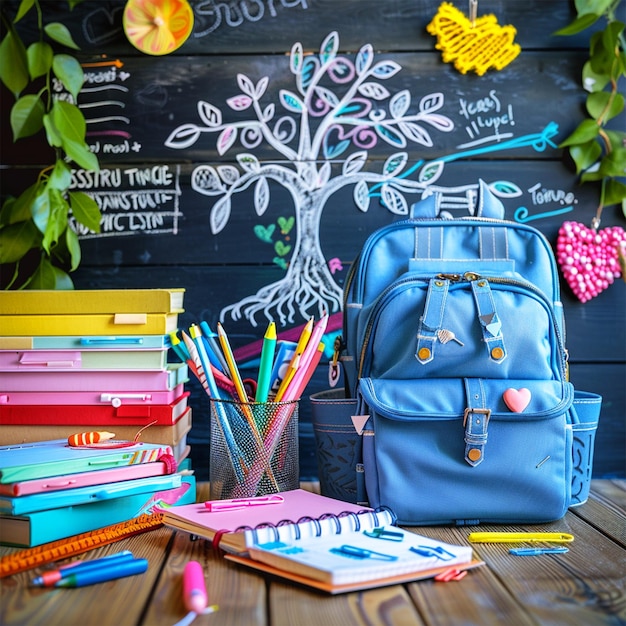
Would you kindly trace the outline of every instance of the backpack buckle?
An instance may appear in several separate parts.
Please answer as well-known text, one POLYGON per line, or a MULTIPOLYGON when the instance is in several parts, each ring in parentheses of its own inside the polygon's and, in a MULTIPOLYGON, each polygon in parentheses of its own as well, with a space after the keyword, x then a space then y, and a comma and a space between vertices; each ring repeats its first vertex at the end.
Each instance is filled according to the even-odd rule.
POLYGON ((484 455, 484 449, 487 443, 488 429, 488 424, 490 419, 491 413, 490 409, 467 407, 464 412, 463 425, 465 431, 465 435, 464 439, 466 444, 465 451, 465 459, 468 464, 474 467, 478 465, 483 461, 484 455))

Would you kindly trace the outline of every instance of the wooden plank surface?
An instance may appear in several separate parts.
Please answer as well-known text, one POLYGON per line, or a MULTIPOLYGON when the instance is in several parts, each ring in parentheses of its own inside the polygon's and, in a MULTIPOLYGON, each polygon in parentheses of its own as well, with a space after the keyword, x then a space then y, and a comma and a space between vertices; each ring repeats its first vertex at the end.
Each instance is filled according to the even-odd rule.
MULTIPOLYGON (((217 625, 247 624, 264 626, 340 624, 360 626, 404 623, 422 625, 465 624, 487 626, 505 623, 550 625, 617 624, 626 621, 626 547, 624 541, 626 480, 593 481, 590 501, 551 524, 515 526, 480 525, 480 530, 507 530, 571 532, 576 537, 567 554, 520 557, 509 554, 507 544, 474 544, 475 554, 487 564, 470 572, 461 582, 437 583, 431 580, 332 597, 261 576, 223 560, 204 540, 193 541, 188 534, 160 528, 99 549, 89 555, 91 559, 127 549, 151 561, 147 574, 79 589, 36 589, 27 585, 36 572, 26 572, 0 580, 0 623, 7 626, 38 624, 72 626, 171 626, 186 615, 182 600, 182 570, 189 559, 199 560, 204 566, 210 602, 220 605, 217 613, 198 617, 194 623, 217 625)), ((413 532, 463 544, 472 528, 430 527, 409 529, 413 532)), ((208 485, 199 484, 198 500, 207 497, 208 485)), ((0 556, 14 550, 0 547, 0 556)))

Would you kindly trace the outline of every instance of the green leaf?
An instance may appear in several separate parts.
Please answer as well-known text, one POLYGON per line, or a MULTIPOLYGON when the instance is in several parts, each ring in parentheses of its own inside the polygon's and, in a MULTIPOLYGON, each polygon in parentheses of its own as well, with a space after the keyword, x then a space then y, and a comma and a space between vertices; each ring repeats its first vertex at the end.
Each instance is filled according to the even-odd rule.
POLYGON ((77 221, 91 230, 96 233, 100 233, 100 225, 101 213, 95 200, 83 192, 80 191, 76 192, 69 192, 69 200, 72 212, 77 221))
POLYGON ((47 35, 56 42, 73 49, 78 50, 80 49, 73 40, 70 32, 66 26, 58 22, 52 22, 44 26, 44 30, 47 35))
POLYGON ((600 166, 600 172, 603 176, 610 177, 622 177, 626 176, 626 147, 620 147, 619 149, 615 149, 603 157, 600 166))
POLYGON ((50 45, 45 42, 35 42, 28 47, 27 51, 27 57, 29 72, 31 79, 46 75, 52 66, 53 51, 50 45))
POLYGON ((606 85, 610 82, 610 75, 603 73, 598 73, 594 71, 590 61, 587 61, 583 67, 582 76, 582 80, 584 89, 589 92, 594 92, 603 90, 606 85))
POLYGON ((16 141, 21 138, 33 135, 43 128, 43 117, 45 113, 44 105, 38 95, 30 94, 22 97, 17 100, 11 109, 10 116, 10 121, 13 133, 13 140, 16 141))
POLYGON ((79 240, 77 234, 68 226, 65 232, 65 240, 66 246, 70 254, 70 258, 71 264, 70 271, 75 271, 81 263, 81 250, 79 240))
POLYGON ((25 190, 15 199, 10 216, 9 223, 13 224, 18 222, 29 221, 32 219, 32 205, 35 201, 41 186, 41 182, 36 182, 25 190))
POLYGON ((53 57, 52 65, 55 76, 59 79, 76 100, 84 81, 84 72, 79 62, 72 56, 64 54, 58 54, 53 57))
POLYGON ((553 34, 562 36, 573 35, 583 31, 592 25, 598 20, 600 16, 592 13, 588 13, 579 16, 571 23, 567 26, 560 29, 553 34))
POLYGON ((66 154, 81 167, 88 170, 97 171, 99 168, 97 157, 91 152, 85 141, 86 124, 83 115, 80 111, 77 106, 63 101, 55 101, 51 114, 51 120, 62 142, 62 147, 66 154))
POLYGON ((48 259, 44 257, 35 271, 27 285, 29 289, 68 290, 73 289, 73 284, 68 274, 59 268, 55 267, 48 259))
POLYGON ((86 125, 84 117, 76 105, 60 100, 56 100, 53 105, 51 112, 51 117, 52 121, 63 141, 67 140, 77 142, 85 142, 86 125))
POLYGON ((565 139, 559 146, 561 148, 577 144, 585 143, 594 139, 599 135, 600 128, 594 120, 588 119, 584 119, 570 136, 565 139))
POLYGON ((626 185, 616 180, 612 179, 606 182, 604 200, 605 205, 619 204, 626 199, 626 185))
POLYGON ((34 4, 34 0, 22 0, 15 18, 12 22, 16 23, 31 9, 34 4))
POLYGON ((98 171, 99 167, 98 160, 95 154, 91 152, 87 144, 83 142, 76 142, 65 139, 63 141, 63 148, 68 156, 77 164, 84 169, 92 171, 98 171))
POLYGON ((31 205, 31 212, 33 221, 35 225, 42 234, 45 234, 51 211, 47 188, 44 184, 39 190, 31 205))
POLYGON ((46 137, 48 142, 50 146, 61 148, 62 146, 62 138, 55 126, 53 120, 49 114, 45 114, 43 117, 43 123, 46 133, 46 137))
POLYGON ((64 191, 68 189, 71 183, 71 170, 65 162, 59 159, 58 158, 47 182, 48 188, 52 188, 57 190, 64 191))
POLYGON ((603 124, 620 114, 624 108, 624 97, 621 93, 610 94, 612 93, 602 91, 593 93, 587 97, 586 106, 589 115, 596 119, 599 123, 603 124))
POLYGON ((29 81, 28 62, 25 48, 21 40, 15 31, 11 28, 6 35, 0 44, 0 79, 4 84, 13 94, 17 98, 29 81))
POLYGON ((575 0, 575 4, 577 12, 580 15, 586 13, 594 13, 600 15, 605 13, 614 0, 575 0))
POLYGON ((596 163, 601 156, 602 152, 600 145, 594 141, 591 141, 584 144, 580 144, 570 147, 570 154, 576 166, 576 173, 579 174, 589 168, 596 163))
POLYGON ((48 193, 51 211, 42 243, 44 249, 50 255, 52 249, 57 243, 60 237, 67 226, 69 207, 68 203, 57 189, 49 189, 48 193))
POLYGON ((4 200, 0 209, 0 227, 9 225, 11 222, 10 220, 14 205, 15 205, 16 198, 12 196, 7 196, 4 200))
POLYGON ((27 252, 38 244, 40 236, 37 230, 31 221, 9 225, 0 229, 0 263, 13 263, 18 261, 25 256, 27 252))

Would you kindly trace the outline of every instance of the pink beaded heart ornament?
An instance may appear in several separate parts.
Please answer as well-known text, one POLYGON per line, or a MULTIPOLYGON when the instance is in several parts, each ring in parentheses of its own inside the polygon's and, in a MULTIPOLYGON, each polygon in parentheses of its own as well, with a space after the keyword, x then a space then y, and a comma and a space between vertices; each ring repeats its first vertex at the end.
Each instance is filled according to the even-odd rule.
POLYGON ((603 291, 621 275, 620 257, 620 248, 622 257, 626 254, 626 232, 623 228, 616 226, 595 230, 577 222, 564 222, 559 230, 557 241, 557 260, 566 281, 578 299, 584 303, 603 291))

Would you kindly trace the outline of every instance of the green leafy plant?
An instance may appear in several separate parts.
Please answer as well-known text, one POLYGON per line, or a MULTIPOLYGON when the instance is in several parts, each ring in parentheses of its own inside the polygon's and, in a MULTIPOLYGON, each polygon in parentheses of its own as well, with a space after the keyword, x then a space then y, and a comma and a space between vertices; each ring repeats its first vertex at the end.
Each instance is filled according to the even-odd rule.
POLYGON ((616 19, 617 10, 622 0, 575 0, 577 16, 572 23, 554 34, 561 35, 575 35, 594 25, 600 20, 604 20, 604 28, 594 32, 590 39, 589 58, 583 67, 582 76, 583 87, 589 93, 586 99, 586 110, 589 117, 581 122, 571 135, 561 143, 560 147, 567 148, 582 182, 600 183, 600 200, 593 226, 598 228, 603 207, 621 203, 623 212, 626 217, 626 185, 618 179, 626 177, 626 132, 607 128, 607 123, 624 112, 625 100, 618 83, 626 74, 626 60, 624 32, 624 24, 616 19))
MULTIPOLYGON (((76 102, 84 80, 84 73, 78 60, 65 50, 79 50, 67 27, 58 22, 43 23, 42 0, 20 0, 16 15, 12 19, 2 10, 2 23, 5 33, 0 46, 0 79, 15 98, 10 113, 10 121, 14 142, 41 133, 55 154, 54 162, 39 172, 36 180, 17 197, 7 197, 0 210, 0 275, 2 287, 12 289, 73 289, 73 284, 68 272, 74 271, 82 261, 78 237, 70 225, 71 217, 94 232, 100 231, 100 210, 94 200, 84 193, 70 190, 72 179, 72 163, 83 169, 96 171, 100 168, 97 158, 86 143, 86 121, 76 102), (27 45, 18 34, 16 24, 31 11, 35 13, 37 27, 36 40, 27 45)), ((67 0, 70 11, 83 0, 67 0)))

